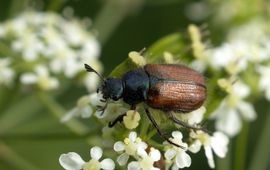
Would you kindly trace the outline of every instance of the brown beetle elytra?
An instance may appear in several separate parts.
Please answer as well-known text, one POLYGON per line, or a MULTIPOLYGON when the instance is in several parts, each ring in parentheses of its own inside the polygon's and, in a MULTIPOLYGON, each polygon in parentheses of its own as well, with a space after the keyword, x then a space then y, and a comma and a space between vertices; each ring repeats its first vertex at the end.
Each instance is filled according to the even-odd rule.
POLYGON ((149 64, 144 67, 144 69, 153 80, 150 83, 150 87, 148 92, 148 96, 146 102, 149 106, 166 111, 172 111, 189 112, 198 109, 202 105, 206 98, 206 88, 204 78, 203 76, 194 70, 182 65, 173 65, 149 64))

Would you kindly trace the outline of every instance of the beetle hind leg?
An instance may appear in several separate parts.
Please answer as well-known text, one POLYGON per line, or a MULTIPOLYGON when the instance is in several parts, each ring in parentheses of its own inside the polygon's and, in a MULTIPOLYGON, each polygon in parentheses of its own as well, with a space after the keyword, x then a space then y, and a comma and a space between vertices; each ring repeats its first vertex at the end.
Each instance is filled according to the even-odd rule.
POLYGON ((167 133, 165 133, 161 130, 153 117, 147 108, 145 108, 145 111, 149 119, 153 125, 156 129, 160 136, 164 139, 169 143, 173 145, 181 148, 185 150, 186 149, 188 149, 184 147, 175 143, 168 138, 166 134, 167 133))
POLYGON ((170 120, 174 121, 173 122, 186 128, 189 129, 196 130, 194 131, 200 130, 208 134, 212 134, 210 131, 205 128, 197 126, 191 125, 183 121, 176 118, 173 114, 174 113, 168 112, 168 114, 167 114, 170 120))

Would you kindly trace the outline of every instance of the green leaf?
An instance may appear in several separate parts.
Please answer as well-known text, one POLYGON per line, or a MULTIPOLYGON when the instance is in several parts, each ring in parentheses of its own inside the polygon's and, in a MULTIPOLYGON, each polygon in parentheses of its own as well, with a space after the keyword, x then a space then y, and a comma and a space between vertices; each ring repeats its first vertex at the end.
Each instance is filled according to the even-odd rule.
POLYGON ((220 104, 222 100, 223 100, 227 93, 217 85, 217 82, 220 77, 220 75, 218 74, 214 75, 212 75, 214 76, 206 80, 207 91, 207 98, 205 104, 206 109, 207 111, 205 115, 205 119, 206 118, 211 115, 210 114, 214 112, 220 104))
POLYGON ((182 35, 179 33, 173 33, 159 40, 147 49, 146 54, 147 62, 150 63, 154 63, 159 61, 162 59, 164 52, 169 52, 173 55, 178 56, 182 53, 183 53, 185 45, 183 39, 182 35))

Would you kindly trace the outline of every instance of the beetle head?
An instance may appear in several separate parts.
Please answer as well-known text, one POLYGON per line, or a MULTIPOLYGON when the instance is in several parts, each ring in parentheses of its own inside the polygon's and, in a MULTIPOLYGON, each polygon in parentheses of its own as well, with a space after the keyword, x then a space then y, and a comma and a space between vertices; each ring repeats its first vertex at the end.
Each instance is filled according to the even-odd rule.
POLYGON ((122 97, 123 93, 123 87, 122 80, 117 78, 112 78, 104 79, 102 75, 100 75, 97 71, 87 64, 84 64, 86 71, 90 72, 94 72, 95 73, 100 77, 103 82, 102 86, 97 91, 97 93, 100 89, 101 91, 105 100, 104 102, 107 102, 109 98, 115 101, 120 99, 122 97))
POLYGON ((101 88, 101 91, 103 95, 104 100, 111 99, 115 101, 120 100, 118 99, 122 98, 123 92, 123 87, 122 80, 117 78, 109 78, 105 80, 101 88))

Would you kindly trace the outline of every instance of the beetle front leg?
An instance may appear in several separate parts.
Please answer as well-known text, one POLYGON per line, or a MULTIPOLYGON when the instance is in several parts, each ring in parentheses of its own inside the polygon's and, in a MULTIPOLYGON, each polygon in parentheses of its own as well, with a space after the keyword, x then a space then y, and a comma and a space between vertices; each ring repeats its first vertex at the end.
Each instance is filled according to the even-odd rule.
MULTIPOLYGON (((113 128, 111 127, 115 126, 115 124, 119 122, 120 123, 124 122, 123 121, 124 115, 125 117, 127 113, 125 113, 120 115, 114 120, 109 122, 108 127, 113 128)), ((136 105, 132 105, 130 110, 136 110, 136 105)))
POLYGON ((145 108, 145 111, 149 119, 152 123, 153 125, 156 129, 160 136, 164 139, 169 143, 173 145, 181 148, 185 150, 186 149, 188 149, 184 147, 175 143, 168 138, 165 134, 159 127, 155 120, 147 108, 145 108))
POLYGON ((114 120, 109 122, 108 127, 113 128, 111 127, 115 126, 116 123, 120 122, 120 124, 123 120, 123 117, 126 116, 126 113, 120 115, 114 120))
POLYGON ((190 125, 187 123, 183 121, 176 118, 173 114, 174 113, 168 112, 167 114, 169 118, 170 119, 175 123, 180 125, 188 129, 196 130, 200 130, 208 134, 212 134, 211 132, 206 129, 202 127, 198 127, 196 126, 190 125))

